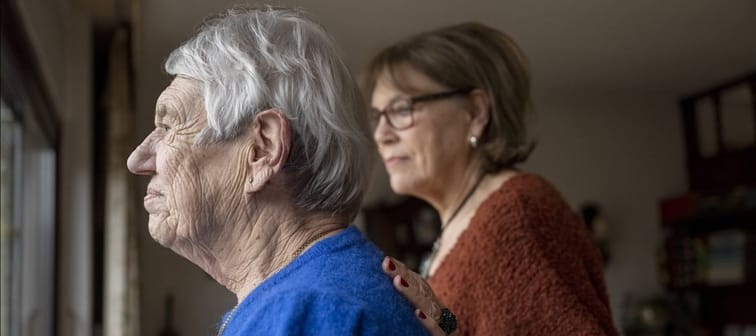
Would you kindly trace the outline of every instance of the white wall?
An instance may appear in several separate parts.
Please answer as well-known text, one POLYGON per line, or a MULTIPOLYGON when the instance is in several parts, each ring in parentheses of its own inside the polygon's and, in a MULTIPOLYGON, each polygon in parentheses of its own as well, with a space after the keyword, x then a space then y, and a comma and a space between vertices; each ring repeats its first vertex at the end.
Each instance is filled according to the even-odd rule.
POLYGON ((532 157, 523 168, 541 174, 553 183, 576 210, 586 201, 596 202, 602 207, 609 222, 610 249, 611 259, 605 271, 615 325, 620 328, 621 303, 628 293, 647 295, 661 290, 657 280, 655 252, 660 243, 661 234, 658 218, 658 201, 663 197, 683 192, 687 189, 682 128, 675 94, 640 93, 628 91, 624 93, 585 92, 571 95, 567 93, 536 93, 536 109, 538 114, 539 144, 532 157))
POLYGON ((58 289, 59 309, 58 313, 59 335, 91 335, 91 297, 92 293, 91 216, 91 148, 92 144, 91 109, 91 22, 76 9, 68 7, 66 1, 18 0, 23 21, 32 39, 32 44, 39 60, 45 83, 61 122, 61 129, 59 191, 60 223, 59 269, 60 283, 58 289))

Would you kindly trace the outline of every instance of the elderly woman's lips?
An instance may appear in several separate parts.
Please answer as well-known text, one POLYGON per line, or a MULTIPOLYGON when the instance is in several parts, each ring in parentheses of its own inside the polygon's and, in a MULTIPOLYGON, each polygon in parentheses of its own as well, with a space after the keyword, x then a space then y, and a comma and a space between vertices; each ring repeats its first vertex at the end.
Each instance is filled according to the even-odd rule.
POLYGON ((159 191, 152 189, 148 189, 143 200, 146 201, 150 199, 158 197, 163 196, 159 191))
POLYGON ((145 209, 149 213, 156 213, 161 211, 164 207, 164 202, 162 198, 164 196, 159 191, 152 189, 148 189, 144 198, 143 204, 145 209))

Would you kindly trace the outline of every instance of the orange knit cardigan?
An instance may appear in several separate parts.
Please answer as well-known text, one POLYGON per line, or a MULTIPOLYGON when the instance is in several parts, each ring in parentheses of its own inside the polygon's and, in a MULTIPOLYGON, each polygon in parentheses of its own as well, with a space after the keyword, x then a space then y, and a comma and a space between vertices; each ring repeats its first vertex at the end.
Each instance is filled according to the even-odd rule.
POLYGON ((533 174, 519 174, 506 181, 480 205, 470 223, 429 281, 436 294, 457 316, 461 335, 617 335, 611 316, 600 256, 583 222, 574 214, 556 189, 543 179, 533 174))

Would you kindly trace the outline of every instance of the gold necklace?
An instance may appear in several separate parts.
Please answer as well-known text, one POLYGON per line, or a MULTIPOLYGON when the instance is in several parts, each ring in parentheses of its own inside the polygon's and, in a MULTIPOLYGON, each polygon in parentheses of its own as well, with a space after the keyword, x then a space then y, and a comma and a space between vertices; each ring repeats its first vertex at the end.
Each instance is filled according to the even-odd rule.
POLYGON ((326 231, 318 234, 310 238, 303 244, 292 254, 291 259, 292 260, 296 259, 299 256, 303 253, 305 249, 306 249, 314 242, 318 240, 326 235, 331 232, 326 231))
MULTIPOLYGON (((302 254, 302 252, 314 242, 330 232, 326 231, 318 234, 310 238, 295 251, 292 253, 290 261, 292 261, 302 254)), ((240 305, 241 304, 237 304, 231 311, 224 321, 219 330, 217 336, 222 336, 222 335, 230 321, 236 313, 240 305)))

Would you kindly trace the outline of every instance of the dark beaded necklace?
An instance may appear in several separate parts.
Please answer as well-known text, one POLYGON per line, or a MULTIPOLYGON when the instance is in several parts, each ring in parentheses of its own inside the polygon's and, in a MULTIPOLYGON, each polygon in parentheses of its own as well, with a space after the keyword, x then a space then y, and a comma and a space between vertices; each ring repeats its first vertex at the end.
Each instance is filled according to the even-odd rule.
POLYGON ((481 182, 485 174, 481 174, 471 189, 467 193, 460 204, 442 227, 441 231, 438 237, 435 241, 433 245, 432 249, 428 256, 421 262, 420 269, 420 273, 423 278, 427 279, 429 275, 430 271, 430 267, 440 248, 441 244, 441 239, 445 231, 449 226, 453 220, 464 206, 469 199, 477 188, 481 182))

